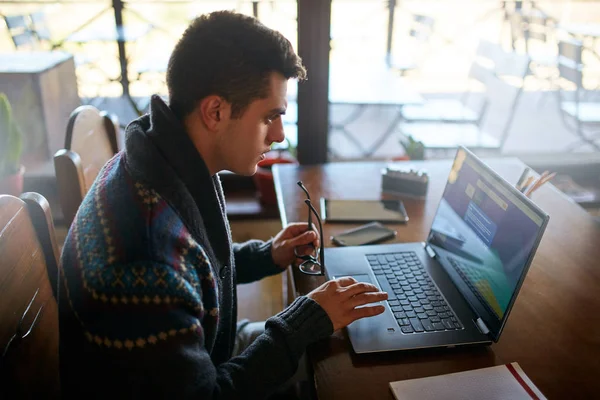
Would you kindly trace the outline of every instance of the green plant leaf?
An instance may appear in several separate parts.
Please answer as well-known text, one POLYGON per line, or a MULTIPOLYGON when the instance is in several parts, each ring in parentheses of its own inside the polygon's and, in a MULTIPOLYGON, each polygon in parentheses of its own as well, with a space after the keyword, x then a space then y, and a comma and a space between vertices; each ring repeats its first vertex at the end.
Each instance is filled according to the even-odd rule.
POLYGON ((8 98, 4 93, 0 93, 0 176, 4 176, 18 171, 23 147, 23 140, 21 132, 13 117, 13 113, 8 98))
POLYGON ((401 145, 404 149, 406 154, 413 160, 423 160, 425 153, 425 147, 423 143, 414 139, 411 135, 409 135, 399 140, 401 145))

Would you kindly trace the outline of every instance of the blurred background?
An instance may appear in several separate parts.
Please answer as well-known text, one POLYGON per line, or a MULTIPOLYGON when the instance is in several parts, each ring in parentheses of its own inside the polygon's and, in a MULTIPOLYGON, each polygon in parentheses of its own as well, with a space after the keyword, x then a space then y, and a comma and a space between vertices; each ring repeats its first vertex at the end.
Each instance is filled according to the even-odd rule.
MULTIPOLYGON (((287 141, 278 145, 254 177, 241 177, 226 171, 221 173, 233 239, 239 242, 253 238, 268 239, 282 229, 270 164, 283 161, 307 165, 338 161, 409 161, 399 166, 412 166, 414 160, 452 158, 461 144, 483 157, 518 157, 536 173, 555 172, 552 184, 600 222, 600 0, 497 1, 493 0, 245 0, 241 1, 69 0, 1 0, 0 13, 0 193, 39 192, 49 201, 60 248, 80 203, 104 163, 123 147, 123 134, 127 124, 147 111, 150 95, 158 94, 167 99, 165 72, 171 50, 190 22, 200 14, 226 9, 251 15, 287 36, 308 68, 308 80, 300 84, 289 82, 287 114, 283 117, 287 141)), ((286 273, 238 288, 239 317, 261 321, 283 309, 294 293, 293 280, 286 273)))
MULTIPOLYGON (((290 81, 285 121, 287 140, 281 147, 305 164, 329 161, 452 157, 458 145, 465 145, 483 156, 518 156, 535 167, 565 171, 564 183, 560 176, 555 180, 578 201, 596 201, 595 191, 585 189, 597 185, 599 160, 600 138, 600 2, 579 0, 523 1, 466 0, 456 1, 426 0, 380 1, 338 0, 319 2, 310 0, 208 1, 124 1, 8 1, 0 4, 5 27, 0 31, 0 91, 7 92, 17 119, 25 130, 26 147, 35 147, 44 134, 61 136, 54 141, 62 142, 69 111, 79 104, 89 104, 116 115, 122 128, 146 111, 150 94, 157 93, 166 97, 165 72, 170 51, 191 20, 201 14, 226 8, 254 16, 268 26, 283 33, 308 61, 308 77, 318 81, 301 96, 296 84, 290 81), (63 106, 54 122, 46 117, 48 106, 35 100, 36 89, 27 90, 13 78, 38 66, 37 72, 56 68, 72 55, 75 75, 65 66, 50 90, 63 106), (322 104, 326 99, 327 113, 314 113, 311 103, 322 104), (64 60, 52 53, 68 54, 64 60)), ((32 151, 24 155, 30 174, 48 160, 32 151)))

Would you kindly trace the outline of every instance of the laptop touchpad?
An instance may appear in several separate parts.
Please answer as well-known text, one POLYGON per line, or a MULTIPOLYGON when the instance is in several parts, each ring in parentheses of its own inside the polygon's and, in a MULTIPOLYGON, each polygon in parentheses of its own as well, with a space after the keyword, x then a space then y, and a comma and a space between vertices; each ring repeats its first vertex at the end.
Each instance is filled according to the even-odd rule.
POLYGON ((333 279, 336 279, 345 277, 349 277, 353 278, 358 282, 362 282, 372 284, 377 287, 378 287, 378 285, 374 283, 368 274, 360 274, 356 275, 344 275, 334 276, 333 279))
MULTIPOLYGON (((376 316, 360 319, 351 323, 347 327, 353 347, 356 353, 360 353, 372 351, 373 347, 380 348, 389 346, 388 340, 391 338, 390 334, 395 334, 399 333, 398 326, 395 319, 387 308, 385 312, 376 316)), ((378 286, 367 273, 357 275, 348 275, 358 281, 372 284, 378 286)), ((371 306, 379 304, 384 305, 386 301, 368 304, 360 307, 371 306)))
MULTIPOLYGON (((373 282, 373 281, 368 274, 360 274, 358 275, 348 275, 345 277, 350 277, 354 278, 357 282, 362 282, 372 284, 377 287, 379 286, 373 282)), ((383 304, 383 302, 375 302, 377 303, 373 303, 362 305, 363 306, 358 306, 355 308, 359 308, 371 305, 378 304, 383 304)), ((340 278, 343 276, 338 276, 334 278, 340 278)))
POLYGON ((349 276, 353 278, 358 282, 363 282, 373 284, 373 283, 369 275, 367 274, 362 274, 358 275, 351 275, 349 276))

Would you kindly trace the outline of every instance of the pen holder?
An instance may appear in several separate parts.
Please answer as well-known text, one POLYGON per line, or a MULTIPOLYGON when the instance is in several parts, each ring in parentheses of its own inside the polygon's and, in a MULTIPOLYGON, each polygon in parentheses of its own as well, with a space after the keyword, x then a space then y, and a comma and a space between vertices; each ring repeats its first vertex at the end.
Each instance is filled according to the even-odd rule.
POLYGON ((428 184, 429 180, 427 172, 423 170, 414 169, 409 167, 401 167, 389 166, 382 170, 382 192, 384 193, 398 195, 407 195, 420 198, 425 197, 427 193, 428 184))

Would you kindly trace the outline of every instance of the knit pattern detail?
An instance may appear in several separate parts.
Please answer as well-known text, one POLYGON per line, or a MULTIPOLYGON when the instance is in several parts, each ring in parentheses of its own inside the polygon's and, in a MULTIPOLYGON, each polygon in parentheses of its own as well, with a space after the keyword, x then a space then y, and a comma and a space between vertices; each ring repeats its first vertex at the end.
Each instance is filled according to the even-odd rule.
POLYGON ((133 181, 126 170, 121 155, 116 155, 102 170, 83 201, 67 237, 62 257, 61 271, 71 309, 81 324, 86 338, 101 347, 122 350, 142 349, 180 335, 195 335, 212 344, 218 325, 218 286, 208 256, 200 244, 195 241, 178 216, 165 200, 155 191, 141 182, 133 181), (147 313, 146 323, 128 324, 128 316, 134 314, 138 317, 147 313))

